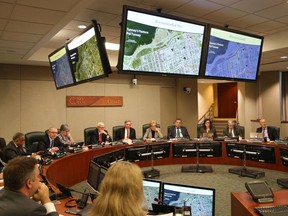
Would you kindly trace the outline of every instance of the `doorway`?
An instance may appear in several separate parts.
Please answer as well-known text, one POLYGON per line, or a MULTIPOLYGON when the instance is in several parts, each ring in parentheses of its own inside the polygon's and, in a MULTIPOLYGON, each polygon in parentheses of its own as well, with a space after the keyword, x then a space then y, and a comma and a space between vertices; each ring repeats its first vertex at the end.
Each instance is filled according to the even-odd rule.
POLYGON ((235 82, 231 83, 219 83, 217 84, 218 98, 218 117, 221 118, 235 118, 238 106, 238 90, 237 83, 235 82))

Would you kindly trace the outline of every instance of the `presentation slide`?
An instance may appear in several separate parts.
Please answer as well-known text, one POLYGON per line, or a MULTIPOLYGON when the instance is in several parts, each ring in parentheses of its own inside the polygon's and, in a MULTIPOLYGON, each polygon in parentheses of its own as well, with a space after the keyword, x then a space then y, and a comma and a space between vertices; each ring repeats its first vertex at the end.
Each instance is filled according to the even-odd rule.
POLYGON ((255 80, 257 75, 258 69, 259 60, 261 52, 262 39, 248 36, 223 30, 212 28, 211 33, 209 44, 208 56, 207 58, 205 76, 219 77, 251 80, 255 80))
POLYGON ((145 180, 143 180, 144 195, 146 199, 146 201, 148 205, 148 210, 152 210, 152 203, 156 203, 157 205, 157 202, 153 200, 156 198, 156 199, 159 198, 160 191, 160 187, 161 183, 160 182, 156 182, 145 180))
POLYGON ((125 32, 124 57, 123 62, 123 70, 173 74, 194 75, 199 75, 199 70, 202 50, 203 36, 205 27, 203 26, 177 20, 142 13, 128 10, 127 13, 127 20, 125 32))
POLYGON ((74 82, 71 69, 65 47, 64 47, 52 55, 49 56, 50 63, 53 73, 54 78, 56 85, 57 88, 63 87, 74 83, 74 82))

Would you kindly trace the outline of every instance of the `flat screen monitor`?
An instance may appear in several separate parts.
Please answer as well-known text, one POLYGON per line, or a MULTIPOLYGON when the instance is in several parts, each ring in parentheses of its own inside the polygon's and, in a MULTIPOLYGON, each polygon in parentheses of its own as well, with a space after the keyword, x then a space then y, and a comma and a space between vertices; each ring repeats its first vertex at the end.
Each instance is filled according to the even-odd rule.
POLYGON ((67 43, 67 47, 69 52, 70 59, 73 70, 76 83, 79 83, 91 80, 99 79, 108 76, 108 73, 111 73, 111 68, 107 57, 107 53, 103 44, 104 40, 101 37, 98 25, 95 20, 93 24, 88 27, 84 32, 71 40, 67 43))
POLYGON ((126 148, 126 154, 125 152, 126 160, 127 160, 131 162, 135 162, 145 160, 147 160, 147 157, 145 153, 149 152, 148 151, 148 146, 146 145, 144 146, 136 147, 132 147, 126 148))
POLYGON ((204 77, 206 78, 221 79, 233 80, 238 81, 256 81, 258 73, 260 62, 263 41, 263 37, 246 33, 240 32, 225 28, 217 27, 209 27, 209 43, 206 61, 206 65, 204 77))
POLYGON ((114 160, 113 159, 113 155, 112 153, 108 153, 106 154, 94 157, 93 160, 93 161, 101 166, 103 166, 107 168, 109 168, 111 164, 114 160))
POLYGON ((107 171, 107 168, 103 167, 101 167, 98 181, 97 190, 98 192, 100 190, 101 184, 104 178, 107 171))
POLYGON ((182 207, 183 206, 191 206, 192 216, 201 216, 203 215, 208 216, 215 216, 215 189, 211 188, 197 187, 199 186, 182 185, 170 183, 164 183, 163 181, 162 186, 163 184, 162 195, 163 203, 170 206, 182 207))
POLYGON ((93 161, 91 159, 89 166, 88 176, 87 178, 87 182, 96 192, 98 189, 98 184, 101 168, 101 166, 93 161))
POLYGON ((151 211, 152 211, 152 203, 158 204, 158 202, 154 200, 160 200, 161 190, 161 181, 157 181, 153 180, 143 179, 143 181, 144 195, 148 206, 148 210, 151 211))
POLYGON ((200 65, 202 54, 202 48, 205 29, 206 25, 189 20, 181 18, 136 8, 125 6, 124 5, 121 29, 121 39, 118 66, 119 72, 126 73, 167 76, 167 75, 195 77, 199 76, 200 65))
POLYGON ((69 59, 67 51, 64 45, 58 49, 51 53, 48 57, 50 64, 51 69, 55 84, 56 88, 57 89, 58 89, 70 86, 74 84, 73 70, 72 69, 69 59))

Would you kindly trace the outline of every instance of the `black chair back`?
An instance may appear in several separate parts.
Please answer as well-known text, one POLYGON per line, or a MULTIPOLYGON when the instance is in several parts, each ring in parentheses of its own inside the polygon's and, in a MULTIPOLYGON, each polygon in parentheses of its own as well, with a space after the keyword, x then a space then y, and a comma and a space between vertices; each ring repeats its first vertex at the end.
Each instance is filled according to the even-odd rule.
POLYGON ((116 135, 116 131, 122 128, 124 128, 124 126, 122 125, 118 126, 114 126, 112 127, 113 139, 114 141, 118 141, 116 140, 115 139, 116 135))
MULTIPOLYGON (((142 136, 143 138, 145 134, 147 129, 150 127, 150 123, 142 125, 142 136)), ((157 125, 157 128, 160 128, 160 124, 157 123, 156 127, 157 125)))
POLYGON ((46 133, 41 131, 33 131, 35 132, 30 132, 25 134, 25 145, 27 149, 29 149, 30 152, 37 152, 38 150, 38 146, 40 141, 42 140, 46 133))
POLYGON ((90 138, 95 130, 96 130, 97 127, 87 127, 89 128, 85 128, 84 131, 84 141, 85 145, 88 145, 90 142, 90 138))

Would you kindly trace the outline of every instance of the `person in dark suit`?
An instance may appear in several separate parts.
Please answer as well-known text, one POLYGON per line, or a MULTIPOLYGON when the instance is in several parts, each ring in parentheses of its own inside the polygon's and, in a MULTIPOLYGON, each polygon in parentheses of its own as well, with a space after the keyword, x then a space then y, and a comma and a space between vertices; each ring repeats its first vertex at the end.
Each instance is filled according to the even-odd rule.
POLYGON ((112 142, 112 140, 106 129, 105 131, 105 124, 103 122, 99 122, 97 123, 97 127, 96 129, 91 136, 90 141, 89 145, 90 144, 101 144, 107 142, 112 142))
POLYGON ((199 130, 199 138, 203 137, 204 132, 205 133, 209 133, 213 134, 213 138, 216 138, 217 136, 216 129, 217 128, 213 127, 213 125, 210 119, 205 119, 202 126, 199 130))
POLYGON ((13 136, 13 140, 10 142, 8 144, 4 149, 2 153, 2 158, 1 156, 2 161, 6 163, 10 160, 18 156, 30 155, 30 153, 26 152, 23 147, 25 140, 25 135, 22 133, 18 132, 13 136))
POLYGON ((51 153, 53 153, 59 150, 62 150, 63 148, 63 144, 57 139, 56 138, 58 134, 58 132, 57 128, 53 127, 50 127, 47 132, 43 137, 41 141, 39 142, 38 151, 48 151, 51 153))
POLYGON ((131 120, 126 120, 124 123, 124 127, 117 130, 115 136, 114 140, 116 141, 126 139, 131 139, 129 140, 136 139, 136 133, 135 129, 131 127, 132 125, 132 124, 131 120))
POLYGON ((41 183, 38 177, 39 175, 39 170, 36 158, 30 157, 16 157, 7 163, 3 172, 4 184, 4 188, 0 190, 0 215, 11 216, 54 216, 60 215, 57 213, 54 205, 51 201, 49 197, 49 190, 47 186, 43 183, 41 183), (41 204, 37 203, 40 202, 41 204))
POLYGON ((267 126, 267 124, 266 120, 262 118, 262 119, 259 120, 259 123, 261 127, 257 128, 256 132, 258 133, 262 133, 263 135, 263 139, 268 138, 267 141, 274 141, 279 139, 279 135, 275 127, 273 127, 267 126))
POLYGON ((174 126, 169 128, 168 130, 167 139, 182 138, 190 139, 190 136, 186 127, 182 126, 181 127, 182 121, 182 119, 178 118, 174 121, 174 126))
POLYGON ((236 122, 232 120, 228 120, 228 124, 226 128, 223 131, 223 136, 226 137, 242 137, 243 139, 244 135, 240 128, 236 126, 236 122))

